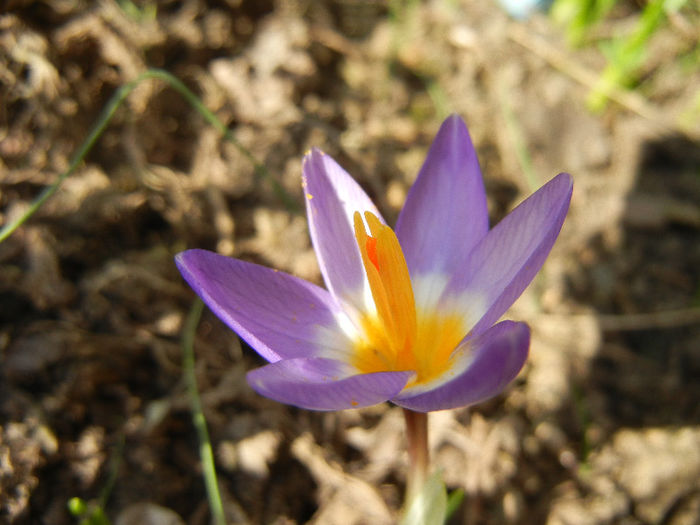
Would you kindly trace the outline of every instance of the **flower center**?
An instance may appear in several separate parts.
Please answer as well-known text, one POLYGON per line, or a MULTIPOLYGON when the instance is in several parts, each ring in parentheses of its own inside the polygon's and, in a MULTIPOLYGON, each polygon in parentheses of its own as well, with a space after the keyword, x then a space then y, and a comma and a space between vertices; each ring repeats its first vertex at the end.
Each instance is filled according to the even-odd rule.
POLYGON ((417 310, 407 264, 395 233, 370 212, 365 212, 365 219, 369 228, 369 235, 358 211, 354 215, 355 233, 376 311, 363 314, 361 321, 362 335, 355 345, 354 365, 363 373, 411 370, 417 372, 413 384, 425 382, 445 372, 449 367, 450 355, 465 334, 463 317, 456 315, 443 315, 436 311, 417 310))

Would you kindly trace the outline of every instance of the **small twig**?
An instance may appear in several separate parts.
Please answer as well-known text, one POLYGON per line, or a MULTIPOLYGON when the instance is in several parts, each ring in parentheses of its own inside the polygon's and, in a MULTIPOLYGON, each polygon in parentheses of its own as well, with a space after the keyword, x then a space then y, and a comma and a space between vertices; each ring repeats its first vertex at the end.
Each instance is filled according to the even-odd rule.
MULTIPOLYGON (((519 25, 512 24, 509 29, 508 35, 510 39, 546 61, 554 68, 559 70, 579 83, 590 89, 597 88, 599 75, 583 67, 561 50, 551 45, 543 39, 529 32, 519 25)), ((691 137, 698 134, 694 129, 680 129, 671 123, 667 117, 657 108, 651 105, 640 95, 617 88, 611 87, 604 92, 609 99, 655 124, 660 134, 665 134, 679 131, 691 137)))
POLYGON ((552 319, 559 319, 563 322, 576 319, 591 319, 596 321, 600 330, 606 332, 652 330, 661 330, 681 327, 700 323, 700 307, 691 307, 691 308, 636 314, 562 314, 543 314, 543 316, 552 319))
POLYGON ((648 313, 616 315, 597 315, 595 317, 602 331, 632 331, 656 329, 666 329, 695 324, 700 324, 700 308, 692 308, 648 313))
POLYGON ((360 56, 359 48, 344 36, 338 32, 328 27, 319 24, 311 26, 311 38, 327 48, 340 54, 353 57, 360 56))

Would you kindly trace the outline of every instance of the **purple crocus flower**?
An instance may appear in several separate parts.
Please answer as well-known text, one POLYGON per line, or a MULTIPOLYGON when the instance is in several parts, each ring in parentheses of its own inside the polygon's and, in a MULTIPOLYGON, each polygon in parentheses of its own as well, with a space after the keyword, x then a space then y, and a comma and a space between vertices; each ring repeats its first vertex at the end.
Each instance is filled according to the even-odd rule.
POLYGON ((568 209, 572 191, 572 176, 563 173, 552 179, 489 231, 486 198, 477 157, 464 122, 454 114, 443 123, 401 212, 394 234, 364 191, 331 157, 315 149, 303 161, 303 182, 310 233, 327 289, 275 270, 202 250, 189 250, 177 255, 176 262, 183 276, 209 308, 271 364, 247 373, 247 381, 258 393, 284 403, 315 410, 334 410, 367 406, 389 401, 412 411, 424 412, 470 405, 498 394, 515 378, 527 358, 530 334, 526 323, 498 320, 534 278, 556 240, 568 209))

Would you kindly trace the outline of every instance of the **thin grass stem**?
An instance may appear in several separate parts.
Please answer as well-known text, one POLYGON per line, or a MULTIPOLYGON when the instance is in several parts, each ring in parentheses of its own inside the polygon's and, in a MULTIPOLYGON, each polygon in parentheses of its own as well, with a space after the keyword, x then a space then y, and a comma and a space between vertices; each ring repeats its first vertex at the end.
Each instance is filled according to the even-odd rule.
POLYGON ((54 183, 47 187, 36 197, 27 210, 0 230, 0 243, 8 237, 20 226, 30 218, 56 191, 67 177, 73 173, 84 159, 99 138, 119 107, 126 98, 141 81, 143 75, 119 88, 106 105, 88 136, 73 158, 67 170, 60 175, 54 183))
POLYGON ((533 164, 531 156, 520 124, 515 113, 508 101, 508 97, 503 88, 499 92, 499 100, 501 109, 509 136, 513 145, 516 156, 521 169, 530 192, 535 192, 540 186, 533 164))
POLYGON ((277 196, 289 211, 299 211, 299 206, 284 188, 256 158, 250 151, 237 140, 229 128, 224 125, 200 100, 183 82, 173 75, 163 69, 149 69, 130 82, 119 88, 111 98, 97 119, 91 131, 72 159, 67 170, 60 174, 54 183, 46 187, 33 201, 27 209, 0 229, 0 243, 4 241, 32 216, 57 190, 66 178, 73 174, 91 150, 114 116, 117 110, 133 90, 143 81, 149 79, 158 79, 165 82, 181 94, 190 105, 211 125, 221 133, 224 139, 232 143, 253 165, 257 176, 264 178, 270 182, 277 196))
POLYGON ((212 515, 212 522, 216 525, 226 525, 224 510, 218 484, 213 452, 197 386, 195 370, 194 343, 196 330, 205 304, 198 298, 193 304, 187 316, 182 336, 183 364, 183 374, 191 404, 193 424, 196 430, 199 443, 199 450, 209 505, 212 515))
MULTIPOLYGON (((232 133, 199 99, 183 82, 168 72, 160 69, 149 69, 130 82, 119 88, 110 99, 96 121, 88 136, 73 157, 67 170, 60 175, 55 182, 43 190, 20 216, 6 224, 0 230, 0 242, 4 241, 32 216, 58 189, 65 179, 71 175, 84 160, 106 128, 123 102, 140 83, 148 79, 158 79, 164 81, 179 93, 211 125, 221 133, 224 139, 230 142, 253 164, 256 174, 269 180, 278 197, 290 211, 298 211, 299 207, 283 187, 255 157, 252 153, 239 142, 232 133)), ((213 454, 196 382, 194 367, 194 342, 195 332, 204 306, 199 298, 193 305, 188 315, 182 338, 183 358, 183 372, 192 408, 193 423, 198 437, 204 478, 214 525, 225 525, 225 516, 218 486, 213 454)), ((101 505, 105 502, 116 478, 111 475, 108 485, 101 495, 101 505)))
POLYGON ((116 483, 123 458, 125 443, 125 437, 123 433, 121 433, 118 438, 109 466, 109 472, 107 480, 103 488, 100 492, 99 499, 99 505, 102 509, 106 508, 107 503, 116 483))

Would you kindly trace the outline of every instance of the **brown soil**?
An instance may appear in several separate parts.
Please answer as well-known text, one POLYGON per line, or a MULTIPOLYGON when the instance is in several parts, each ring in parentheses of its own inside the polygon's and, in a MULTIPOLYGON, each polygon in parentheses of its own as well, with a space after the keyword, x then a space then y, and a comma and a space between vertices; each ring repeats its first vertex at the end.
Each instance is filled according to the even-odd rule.
MULTIPOLYGON (((562 31, 542 15, 514 23, 491 1, 430 2, 392 11, 387 1, 327 0, 323 2, 212 0, 122 2, 8 0, 0 20, 0 224, 11 220, 64 171, 114 91, 152 66, 169 70, 191 88, 271 174, 265 177, 236 146, 223 140, 175 90, 158 80, 143 81, 127 99, 83 163, 36 215, 0 246, 0 522, 61 524, 74 523, 65 506, 72 496, 95 501, 109 488, 105 511, 112 522, 128 523, 128 510, 150 523, 134 504, 146 502, 174 511, 188 524, 208 524, 209 513, 181 366, 182 323, 195 297, 174 268, 173 255, 188 247, 208 248, 321 282, 302 212, 301 157, 311 147, 322 147, 359 180, 389 218, 394 220, 442 118, 452 111, 464 116, 479 152, 494 223, 536 187, 562 170, 574 174, 575 194, 565 228, 542 273, 508 315, 533 326, 532 358, 515 384, 500 397, 473 408, 433 414, 430 425, 434 458, 451 490, 461 488, 467 496, 450 523, 489 524, 700 524, 700 149, 698 7, 691 2, 656 34, 636 91, 623 93, 598 116, 587 110, 584 99, 604 60, 595 47, 568 48, 562 31), (535 181, 525 177, 516 152, 520 140, 530 153, 535 181)), ((197 372, 229 523, 393 523, 401 504, 406 459, 401 413, 390 405, 330 414, 305 412, 258 397, 246 384, 244 374, 263 361, 207 311, 196 332, 197 372)), ((623 4, 600 34, 633 21, 637 7, 623 4)))

